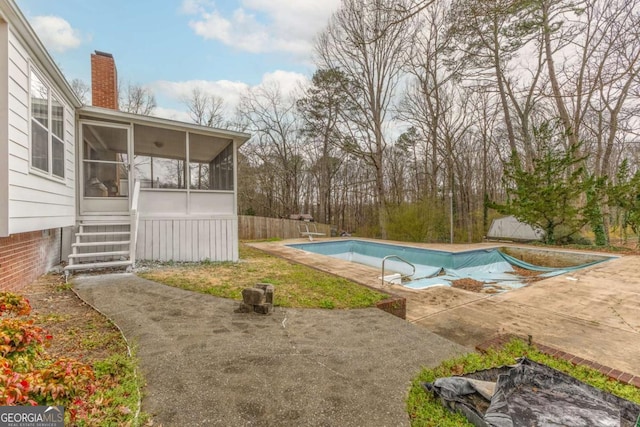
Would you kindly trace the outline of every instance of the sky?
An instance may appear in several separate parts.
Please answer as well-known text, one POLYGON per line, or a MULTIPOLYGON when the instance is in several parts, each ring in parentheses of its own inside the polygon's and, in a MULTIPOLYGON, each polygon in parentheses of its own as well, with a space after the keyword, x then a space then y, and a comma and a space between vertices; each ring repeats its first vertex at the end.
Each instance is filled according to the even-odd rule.
POLYGON ((307 82, 314 72, 313 57, 314 37, 325 28, 331 15, 339 7, 339 0, 57 0, 15 0, 18 5, 55 61, 69 81, 78 78, 90 84, 90 54, 97 50, 113 54, 120 82, 147 86, 154 92, 158 105, 154 115, 189 121, 183 100, 195 86, 225 99, 227 110, 232 111, 241 93, 249 88, 276 81, 285 92, 307 82))

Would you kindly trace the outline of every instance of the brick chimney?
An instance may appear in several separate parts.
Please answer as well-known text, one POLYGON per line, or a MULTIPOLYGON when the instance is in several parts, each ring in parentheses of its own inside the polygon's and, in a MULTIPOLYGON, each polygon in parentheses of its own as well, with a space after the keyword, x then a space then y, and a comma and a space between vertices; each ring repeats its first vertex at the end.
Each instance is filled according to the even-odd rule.
POLYGON ((117 71, 112 54, 99 51, 96 50, 94 54, 91 54, 92 106, 107 108, 115 110, 119 110, 118 101, 117 76, 117 71))

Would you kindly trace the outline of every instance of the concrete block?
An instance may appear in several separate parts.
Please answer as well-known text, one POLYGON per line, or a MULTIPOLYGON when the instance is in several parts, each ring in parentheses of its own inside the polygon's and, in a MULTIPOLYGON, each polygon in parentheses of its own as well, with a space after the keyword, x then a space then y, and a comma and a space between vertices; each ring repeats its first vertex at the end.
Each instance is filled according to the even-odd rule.
POLYGON ((239 306, 235 311, 237 313, 250 313, 254 312, 254 306, 252 305, 246 304, 243 302, 241 302, 239 306))
POLYGON ((253 306, 254 312, 260 314, 268 314, 272 313, 273 305, 269 303, 264 303, 266 304, 262 304, 253 306))
POLYGON ((265 293, 263 289, 255 288, 246 288, 242 290, 243 302, 250 305, 257 305, 265 303, 265 293))
POLYGON ((261 283, 257 283, 255 287, 261 289, 263 289, 265 293, 265 302, 273 305, 274 286, 270 284, 261 283))

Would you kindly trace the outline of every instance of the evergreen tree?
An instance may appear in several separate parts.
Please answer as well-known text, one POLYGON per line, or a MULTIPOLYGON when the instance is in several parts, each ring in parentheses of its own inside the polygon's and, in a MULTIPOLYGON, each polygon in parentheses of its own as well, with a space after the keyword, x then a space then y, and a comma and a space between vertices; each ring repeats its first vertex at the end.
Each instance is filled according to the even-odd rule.
POLYGON ((592 197, 585 197, 586 193, 599 185, 584 172, 584 156, 579 155, 580 145, 572 145, 566 148, 556 138, 554 126, 548 122, 533 130, 539 149, 531 170, 523 168, 518 157, 514 155, 505 165, 505 174, 504 178, 508 197, 504 204, 492 204, 500 213, 514 215, 518 220, 544 230, 546 244, 553 244, 567 238, 588 223, 589 214, 600 201, 596 194, 592 197))
POLYGON ((628 226, 636 236, 640 233, 640 171, 637 171, 632 175, 627 159, 625 159, 620 166, 616 175, 616 183, 609 186, 608 191, 610 206, 616 207, 622 210, 622 227, 623 233, 628 226))
POLYGON ((319 211, 317 217, 320 222, 329 223, 335 220, 332 203, 335 189, 334 179, 342 163, 345 151, 348 151, 346 140, 342 127, 346 116, 350 116, 353 109, 351 101, 345 93, 345 88, 349 88, 350 84, 343 72, 336 69, 320 69, 315 72, 312 78, 312 84, 307 90, 304 97, 297 101, 297 108, 303 120, 302 134, 310 141, 311 145, 307 147, 307 153, 311 154, 313 166, 311 170, 317 185, 319 211))

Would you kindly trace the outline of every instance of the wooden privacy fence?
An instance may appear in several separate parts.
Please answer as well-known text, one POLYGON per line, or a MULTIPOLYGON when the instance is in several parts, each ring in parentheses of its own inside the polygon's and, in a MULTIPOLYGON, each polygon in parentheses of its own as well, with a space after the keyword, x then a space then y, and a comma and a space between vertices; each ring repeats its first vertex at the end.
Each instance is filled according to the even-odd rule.
MULTIPOLYGON (((239 239, 244 240, 258 240, 276 238, 287 239, 304 237, 300 233, 300 227, 305 230, 303 221, 295 220, 238 215, 238 225, 239 239)), ((311 231, 314 224, 319 233, 324 233, 326 237, 331 236, 331 226, 326 224, 311 223, 307 223, 311 231)))

